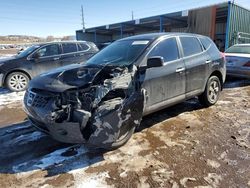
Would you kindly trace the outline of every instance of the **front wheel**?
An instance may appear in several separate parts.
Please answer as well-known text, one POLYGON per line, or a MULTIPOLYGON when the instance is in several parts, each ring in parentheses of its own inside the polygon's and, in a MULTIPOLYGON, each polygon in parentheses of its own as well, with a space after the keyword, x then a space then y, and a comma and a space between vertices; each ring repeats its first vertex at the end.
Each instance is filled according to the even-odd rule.
POLYGON ((29 78, 25 73, 19 72, 14 72, 10 74, 9 74, 6 79, 6 84, 9 90, 13 91, 17 92, 26 90, 28 86, 29 78))
POLYGON ((110 150, 113 150, 118 148, 122 146, 126 143, 127 143, 129 139, 130 139, 134 132, 136 127, 134 126, 129 129, 126 129, 122 127, 119 134, 118 138, 111 146, 110 150))
POLYGON ((221 83, 218 77, 216 76, 212 76, 208 79, 205 90, 199 97, 199 100, 202 105, 206 107, 213 105, 218 101, 221 90, 221 83))

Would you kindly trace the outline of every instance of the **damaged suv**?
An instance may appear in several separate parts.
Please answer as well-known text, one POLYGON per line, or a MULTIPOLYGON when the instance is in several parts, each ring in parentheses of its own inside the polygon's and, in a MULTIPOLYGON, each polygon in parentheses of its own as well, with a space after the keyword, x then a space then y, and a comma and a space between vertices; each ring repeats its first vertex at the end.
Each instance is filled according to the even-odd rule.
POLYGON ((184 33, 154 33, 129 37, 116 41, 95 55, 84 64, 80 65, 72 65, 60 68, 43 74, 33 79, 30 83, 24 98, 24 108, 31 122, 38 128, 46 132, 58 141, 69 143, 85 143, 92 146, 109 149, 114 149, 126 143, 132 135, 136 127, 139 126, 143 116, 188 99, 197 95, 202 105, 209 106, 215 104, 217 101, 225 79, 225 61, 215 45, 209 38, 204 36, 184 33))

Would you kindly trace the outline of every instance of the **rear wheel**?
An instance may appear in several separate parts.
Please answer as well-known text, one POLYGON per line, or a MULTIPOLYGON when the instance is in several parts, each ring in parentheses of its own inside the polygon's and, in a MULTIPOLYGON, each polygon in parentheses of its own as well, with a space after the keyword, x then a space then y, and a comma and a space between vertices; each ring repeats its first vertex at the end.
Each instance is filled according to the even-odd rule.
POLYGON ((10 74, 9 74, 6 79, 6 84, 9 90, 13 91, 17 92, 26 90, 28 86, 29 78, 25 73, 19 72, 14 72, 10 74))
POLYGON ((215 104, 218 100, 220 94, 221 88, 221 84, 219 78, 216 76, 212 76, 208 79, 204 93, 199 96, 199 100, 201 104, 207 107, 215 104))

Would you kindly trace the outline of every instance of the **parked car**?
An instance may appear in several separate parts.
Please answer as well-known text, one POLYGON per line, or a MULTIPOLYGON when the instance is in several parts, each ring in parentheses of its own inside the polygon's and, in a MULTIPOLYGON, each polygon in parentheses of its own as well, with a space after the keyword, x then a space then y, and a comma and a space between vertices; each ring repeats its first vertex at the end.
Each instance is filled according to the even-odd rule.
POLYGON ((38 75, 51 69, 71 64, 84 62, 96 53, 98 49, 94 43, 90 42, 53 42, 47 43, 37 44, 30 47, 16 55, 12 57, 6 58, 0 60, 0 87, 4 86, 8 88, 12 91, 21 91, 26 89, 28 85, 29 80, 38 75))
POLYGON ((227 75, 237 77, 241 77, 250 78, 250 44, 237 44, 227 49, 224 54, 226 58, 227 75))
POLYGON ((54 70, 41 75, 32 80, 26 93, 24 99, 24 108, 29 118, 33 125, 48 133, 54 138, 62 142, 73 143, 86 143, 93 146, 110 149, 116 148, 126 143, 133 133, 136 127, 140 125, 142 117, 149 114, 193 97, 198 96, 201 103, 205 106, 209 106, 215 104, 219 97, 225 78, 226 71, 224 59, 212 40, 207 37, 193 34, 167 33, 157 33, 155 34, 147 34, 129 37, 116 41, 105 48, 88 60, 85 64, 79 65, 73 65, 54 70))

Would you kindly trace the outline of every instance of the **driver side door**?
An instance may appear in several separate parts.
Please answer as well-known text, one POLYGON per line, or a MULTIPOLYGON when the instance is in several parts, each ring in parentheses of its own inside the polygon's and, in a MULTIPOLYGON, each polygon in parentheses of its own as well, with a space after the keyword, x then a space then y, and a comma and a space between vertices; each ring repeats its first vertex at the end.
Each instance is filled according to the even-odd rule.
POLYGON ((185 65, 180 55, 180 54, 176 38, 172 37, 170 38, 164 39, 154 46, 150 53, 149 52, 148 58, 154 56, 159 56, 163 57, 164 61, 163 66, 157 67, 147 68, 145 75, 145 79, 142 86, 146 91, 146 103, 144 111, 144 114, 148 114, 155 111, 162 109, 167 106, 181 100, 185 99, 185 65))
POLYGON ((58 44, 49 44, 37 50, 32 56, 31 62, 32 60, 32 68, 33 76, 35 76, 55 68, 60 67, 60 64, 61 52, 58 44))

